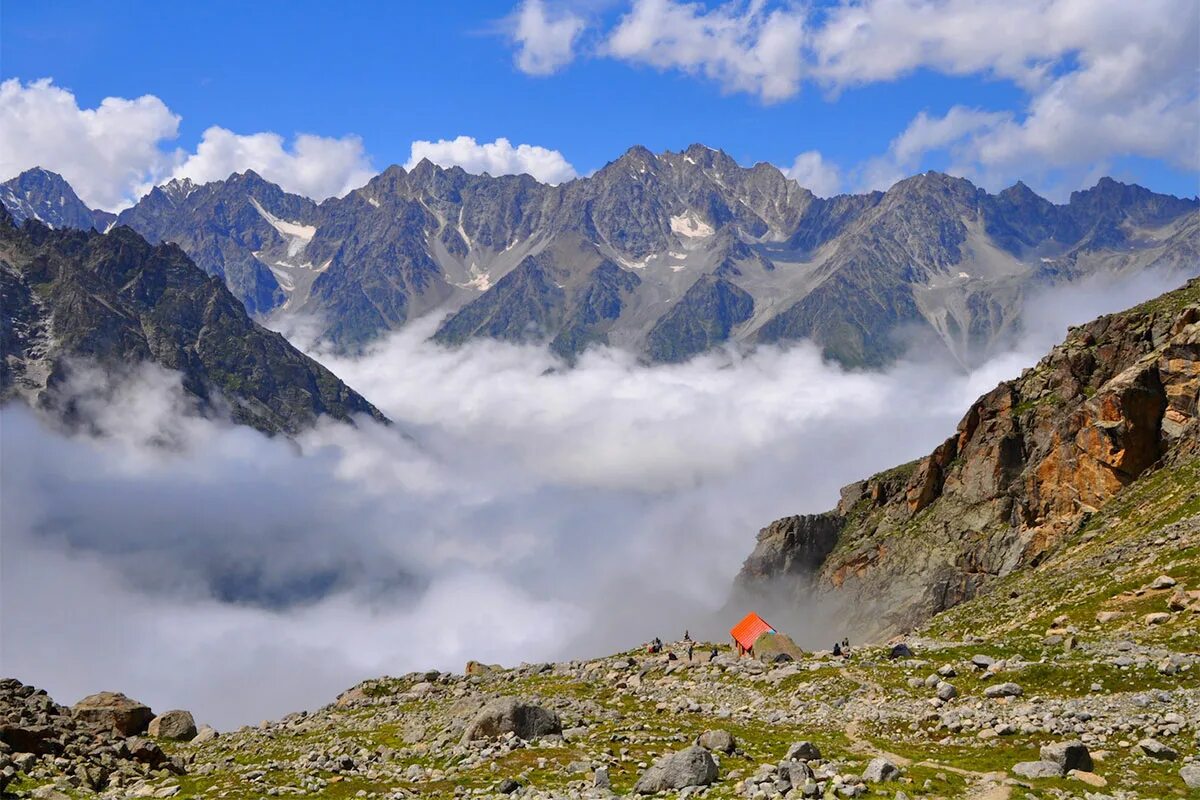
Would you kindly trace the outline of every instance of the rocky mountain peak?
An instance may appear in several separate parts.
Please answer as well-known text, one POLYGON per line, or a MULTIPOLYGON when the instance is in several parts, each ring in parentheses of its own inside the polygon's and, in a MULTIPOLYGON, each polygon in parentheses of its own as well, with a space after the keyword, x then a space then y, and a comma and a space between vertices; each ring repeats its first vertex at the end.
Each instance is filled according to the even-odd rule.
POLYGON ((18 223, 26 219, 34 219, 55 228, 105 229, 115 217, 111 212, 90 209, 82 202, 68 182, 59 174, 40 167, 34 167, 0 185, 0 202, 8 208, 18 223))

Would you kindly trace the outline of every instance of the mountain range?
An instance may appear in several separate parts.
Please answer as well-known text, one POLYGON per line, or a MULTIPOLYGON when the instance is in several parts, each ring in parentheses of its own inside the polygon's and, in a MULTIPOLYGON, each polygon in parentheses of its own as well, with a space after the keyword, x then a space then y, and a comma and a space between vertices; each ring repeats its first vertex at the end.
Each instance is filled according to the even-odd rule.
MULTIPOLYGON (((832 359, 851 366, 877 366, 891 362, 915 342, 939 344, 965 365, 979 362, 1020 330, 1023 300, 1034 289, 1099 274, 1122 274, 1154 267, 1191 274, 1200 262, 1200 200, 1170 197, 1106 178, 1057 206, 1020 183, 992 195, 965 180, 931 172, 904 179, 885 192, 819 198, 767 163, 744 168, 723 152, 694 144, 682 152, 656 154, 637 146, 591 175, 554 186, 524 175, 491 177, 421 162, 409 170, 395 165, 341 198, 314 203, 247 172, 201 186, 180 178, 154 189, 115 219, 153 242, 175 242, 207 273, 219 277, 253 316, 302 314, 319 320, 323 339, 351 350, 426 314, 445 315, 433 338, 449 346, 477 337, 547 344, 570 361, 598 342, 626 348, 653 362, 678 362, 722 344, 772 344, 811 339, 832 359)), ((0 198, 18 220, 31 216, 56 227, 98 227, 113 222, 101 212, 89 212, 59 176, 32 169, 3 185, 0 198)))

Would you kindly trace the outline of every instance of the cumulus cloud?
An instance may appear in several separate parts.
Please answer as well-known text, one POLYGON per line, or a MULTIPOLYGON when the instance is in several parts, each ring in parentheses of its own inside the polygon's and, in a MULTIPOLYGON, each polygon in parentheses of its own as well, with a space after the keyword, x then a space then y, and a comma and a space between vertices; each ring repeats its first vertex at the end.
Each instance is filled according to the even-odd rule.
POLYGON ((726 91, 754 93, 767 103, 794 96, 804 73, 801 47, 805 36, 805 22, 803 13, 784 8, 768 10, 763 2, 731 3, 709 10, 701 3, 682 3, 671 0, 635 0, 632 9, 622 17, 608 38, 604 51, 613 57, 662 69, 676 69, 717 81, 726 91))
POLYGON ((836 164, 827 161, 819 151, 811 150, 797 155, 791 166, 783 170, 787 176, 820 197, 829 197, 838 193, 841 189, 843 181, 840 171, 836 164))
POLYGON ((585 26, 584 19, 566 10, 553 15, 542 0, 524 0, 516 14, 516 25, 512 35, 517 48, 514 58, 518 69, 530 75, 550 75, 570 63, 574 57, 574 46, 577 38, 585 26))
POLYGON ((797 95, 807 80, 833 95, 854 87, 898 80, 923 70, 1011 82, 1023 91, 1024 100, 1005 108, 978 108, 960 104, 939 113, 921 112, 893 144, 894 149, 853 169, 864 189, 885 186, 922 164, 927 155, 949 165, 949 170, 996 188, 1019 177, 1047 187, 1052 183, 1074 188, 1095 176, 1097 167, 1124 157, 1155 158, 1181 169, 1200 169, 1200 87, 1195 78, 1200 58, 1200 6, 1189 0, 1152 0, 1137 4, 1114 0, 872 0, 825 5, 751 0, 714 5, 676 0, 635 0, 605 34, 600 54, 623 61, 705 77, 729 92, 743 92, 774 103, 797 95))
POLYGON ((269 132, 238 134, 217 125, 205 130, 195 153, 189 155, 173 170, 172 177, 187 177, 199 183, 226 179, 231 173, 252 170, 287 191, 320 200, 333 196, 340 196, 366 183, 375 173, 361 139, 353 134, 340 138, 303 134, 297 135, 289 148, 280 134, 269 132))
POLYGON ((577 174, 574 168, 559 151, 528 144, 513 146, 507 138, 499 138, 492 142, 479 143, 471 136, 459 136, 451 140, 444 139, 436 141, 418 140, 411 145, 410 157, 405 167, 412 170, 423 158, 444 167, 458 166, 471 173, 492 175, 527 174, 544 183, 556 184, 575 178, 577 174))
MULTIPOLYGON (((807 346, 745 354, 713 353, 683 365, 649 367, 616 350, 591 351, 568 371, 542 349, 483 341, 452 351, 428 344, 429 320, 395 335, 357 359, 317 354, 398 422, 396 426, 322 424, 293 443, 188 414, 177 375, 146 366, 118 378, 83 371, 73 387, 95 431, 67 436, 18 406, 1 410, 0 648, 6 672, 40 685, 66 703, 99 689, 121 689, 159 708, 186 707, 223 728, 322 704, 360 679, 432 667, 458 670, 468 658, 505 663, 595 655, 683 631, 723 639, 727 590, 759 527, 782 515, 831 508, 842 484, 925 453, 945 436, 974 398, 1030 363, 1072 323, 1162 291, 1163 284, 1145 275, 1133 282, 1078 288, 1031 306, 1022 345, 968 374, 944 364, 909 362, 883 373, 842 372, 807 346)), ((804 632, 817 645, 833 634, 820 628, 804 632)))
POLYGON ((0 179, 6 179, 37 165, 63 175, 84 202, 93 207, 114 208, 126 202, 133 189, 159 176, 170 166, 171 156, 160 147, 177 136, 180 119, 158 98, 148 94, 135 99, 107 97, 96 108, 80 108, 74 94, 46 79, 26 83, 14 78, 0 83, 0 179))
POLYGON ((169 146, 177 137, 181 118, 152 94, 133 99, 107 97, 95 108, 81 108, 74 94, 46 79, 23 83, 15 78, 0 83, 0 179, 6 179, 37 165, 62 175, 87 205, 112 210, 127 206, 155 185, 173 177, 188 177, 198 182, 223 179, 233 173, 253 169, 286 190, 319 199, 342 194, 365 183, 374 173, 360 138, 353 135, 335 138, 300 133, 288 147, 281 135, 269 132, 238 134, 217 126, 206 129, 194 154, 169 146))

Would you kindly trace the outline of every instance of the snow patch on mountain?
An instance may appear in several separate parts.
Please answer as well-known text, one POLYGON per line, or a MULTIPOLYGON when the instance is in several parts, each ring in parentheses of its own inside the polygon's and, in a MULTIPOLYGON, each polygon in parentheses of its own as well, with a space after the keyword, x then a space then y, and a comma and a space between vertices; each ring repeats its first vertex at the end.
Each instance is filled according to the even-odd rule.
POLYGON ((252 198, 249 200, 256 210, 288 243, 287 254, 289 258, 294 258, 302 253, 316 233, 316 227, 281 219, 266 211, 256 199, 252 198))
POLYGON ((713 235, 715 231, 710 225, 699 219, 690 211, 682 215, 672 216, 670 220, 670 226, 673 233, 684 238, 705 238, 713 235))

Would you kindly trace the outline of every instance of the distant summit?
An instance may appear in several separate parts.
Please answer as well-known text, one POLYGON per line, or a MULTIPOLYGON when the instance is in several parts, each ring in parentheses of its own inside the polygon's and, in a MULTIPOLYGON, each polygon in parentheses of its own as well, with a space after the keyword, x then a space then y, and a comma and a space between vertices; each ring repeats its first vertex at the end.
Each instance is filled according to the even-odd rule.
POLYGON ((108 228, 116 218, 115 214, 106 211, 89 209, 78 197, 72 188, 62 176, 36 166, 0 185, 0 201, 18 223, 30 218, 53 228, 77 228, 85 230, 92 228, 102 232, 108 228))

